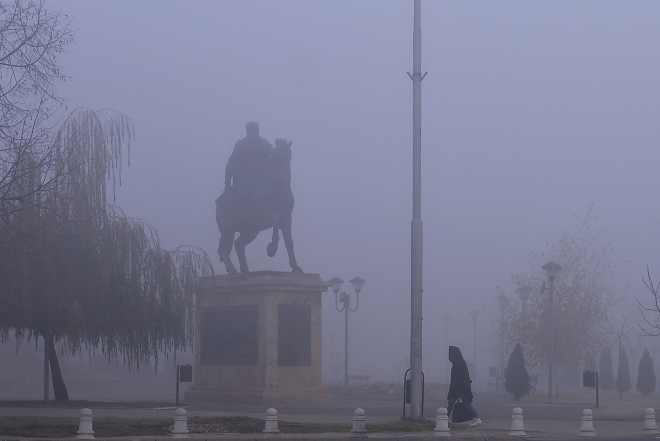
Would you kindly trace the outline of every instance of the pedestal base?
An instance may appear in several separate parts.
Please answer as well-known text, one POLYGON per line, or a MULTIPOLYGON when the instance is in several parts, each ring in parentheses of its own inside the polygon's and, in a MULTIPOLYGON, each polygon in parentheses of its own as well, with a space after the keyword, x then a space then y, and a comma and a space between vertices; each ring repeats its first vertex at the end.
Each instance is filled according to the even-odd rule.
POLYGON ((194 385, 189 388, 185 396, 187 400, 202 400, 278 404, 314 404, 331 402, 331 395, 321 384, 321 295, 330 286, 318 276, 264 271, 246 275, 218 276, 205 280, 205 288, 197 297, 194 385))

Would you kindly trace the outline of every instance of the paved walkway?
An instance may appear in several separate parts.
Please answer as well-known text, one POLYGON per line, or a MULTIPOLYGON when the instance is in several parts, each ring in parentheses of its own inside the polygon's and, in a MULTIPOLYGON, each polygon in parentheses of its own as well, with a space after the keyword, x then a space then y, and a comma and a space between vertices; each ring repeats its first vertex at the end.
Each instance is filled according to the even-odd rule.
MULTIPOLYGON (((508 436, 513 407, 520 406, 524 411, 524 424, 528 438, 542 440, 562 440, 578 438, 582 408, 587 408, 589 397, 570 400, 565 399, 563 403, 550 405, 542 403, 540 399, 515 403, 498 396, 482 395, 475 404, 484 422, 480 427, 472 428, 461 425, 452 425, 451 439, 476 438, 487 440, 514 439, 508 436), (580 404, 573 401, 585 401, 580 404)), ((351 424, 353 410, 358 407, 365 409, 368 430, 369 424, 399 421, 403 409, 402 402, 396 399, 335 398, 332 404, 320 405, 276 405, 280 421, 319 423, 336 423, 351 424)), ((599 439, 650 439, 644 436, 644 408, 649 403, 637 401, 617 402, 606 402, 600 409, 594 409, 594 426, 599 439)), ((259 404, 193 402, 186 405, 188 417, 247 416, 262 419, 268 406, 259 404)), ((127 409, 112 408, 109 403, 106 407, 92 408, 94 420, 110 417, 132 419, 173 418, 175 408, 127 409)), ((35 416, 71 418, 73 424, 77 424, 80 409, 69 408, 0 407, 0 417, 23 416, 35 416)), ((369 433, 369 438, 376 438, 380 441, 395 440, 425 440, 435 438, 432 432, 420 433, 393 433, 383 434, 369 433)), ((208 434, 192 434, 193 439, 220 440, 231 440, 262 439, 262 435, 208 434)), ((349 433, 335 434, 279 434, 280 439, 349 439, 349 433)), ((428 400, 425 404, 425 417, 434 421, 437 408, 446 406, 446 401, 428 400)), ((158 438, 145 437, 150 440, 158 438)))

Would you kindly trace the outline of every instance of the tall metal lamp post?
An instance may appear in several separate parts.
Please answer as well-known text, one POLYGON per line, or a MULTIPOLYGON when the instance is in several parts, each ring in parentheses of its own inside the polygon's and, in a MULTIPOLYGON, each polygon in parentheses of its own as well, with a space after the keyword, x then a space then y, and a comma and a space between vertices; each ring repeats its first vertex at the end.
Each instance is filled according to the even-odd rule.
POLYGON ((476 358, 477 350, 477 319, 481 311, 474 309, 469 313, 473 321, 473 338, 474 336, 473 345, 473 377, 476 378, 477 374, 477 362, 476 364, 477 356, 476 358))
POLYGON ((445 347, 445 380, 448 385, 450 381, 449 376, 449 361, 448 357, 449 335, 449 328, 451 317, 451 315, 447 314, 443 316, 446 328, 445 331, 446 342, 445 347))
MULTIPOLYGON (((553 261, 552 261, 542 266, 542 269, 545 271, 549 281, 549 307, 549 337, 548 360, 548 375, 549 377, 548 382, 549 386, 548 395, 548 403, 552 403, 553 368, 554 333, 554 284, 556 277, 561 270, 561 266, 553 261)), ((544 284, 542 290, 546 289, 544 284)))
POLYGON ((413 82, 413 202, 413 218, 411 222, 411 322, 410 355, 411 382, 410 397, 410 411, 411 419, 415 421, 421 421, 423 417, 422 326, 422 279, 423 243, 422 198, 421 191, 422 187, 421 174, 422 167, 421 154, 421 83, 427 73, 422 74, 421 67, 421 0, 414 0, 413 60, 413 74, 407 73, 413 82))
POLYGON ((365 282, 365 280, 359 277, 353 278, 350 282, 353 286, 356 296, 355 308, 351 308, 350 303, 350 293, 344 292, 339 293, 341 286, 344 281, 336 277, 335 277, 329 281, 335 294, 335 304, 337 311, 345 313, 345 338, 344 377, 344 387, 348 387, 348 314, 349 310, 353 312, 357 310, 359 305, 359 296, 362 286, 365 282), (341 303, 344 305, 340 308, 337 303, 341 303), (339 294, 339 299, 337 296, 339 294))
POLYGON ((509 303, 509 299, 505 294, 501 294, 496 297, 500 308, 500 357, 499 370, 497 376, 497 390, 500 390, 503 376, 504 374, 504 334, 503 329, 505 318, 505 312, 507 307, 509 303))

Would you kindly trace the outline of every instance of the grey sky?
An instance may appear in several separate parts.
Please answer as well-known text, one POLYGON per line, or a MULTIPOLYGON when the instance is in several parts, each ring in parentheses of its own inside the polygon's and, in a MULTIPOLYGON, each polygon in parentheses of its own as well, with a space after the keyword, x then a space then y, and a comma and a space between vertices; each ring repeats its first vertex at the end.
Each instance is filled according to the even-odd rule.
MULTIPOLYGON (((139 1, 86 2, 52 1, 71 17, 77 40, 61 60, 72 80, 60 88, 70 107, 110 108, 127 114, 135 121, 137 137, 116 201, 130 216, 146 219, 158 229, 165 248, 187 243, 204 248, 222 273, 215 251, 218 239, 213 202, 222 189, 225 163, 247 120, 259 120, 262 135, 272 143, 277 136, 293 141, 294 238, 299 263, 304 271, 349 280, 358 274, 366 280, 358 311, 353 314, 355 371, 368 371, 381 378, 394 376, 394 365, 407 357, 410 307, 410 234, 412 179, 412 86, 406 72, 412 70, 412 1, 139 1)), ((485 310, 479 325, 483 339, 494 327, 497 287, 506 287, 510 274, 527 270, 525 252, 541 250, 577 224, 574 215, 584 215, 592 203, 615 253, 630 298, 645 295, 641 279, 647 264, 660 275, 658 232, 660 213, 653 196, 660 183, 658 143, 660 136, 660 35, 658 2, 562 1, 543 2, 422 1, 423 70, 430 72, 422 84, 422 115, 424 255, 424 369, 428 379, 439 379, 445 359, 443 314, 455 316, 452 333, 471 333, 468 311, 475 307, 485 310)), ((265 254, 267 233, 247 248, 251 269, 289 270, 285 252, 270 260, 265 254)), ((331 292, 325 299, 324 327, 341 342, 341 314, 335 312, 331 292)), ((456 337, 455 342, 471 348, 471 338, 456 337)))

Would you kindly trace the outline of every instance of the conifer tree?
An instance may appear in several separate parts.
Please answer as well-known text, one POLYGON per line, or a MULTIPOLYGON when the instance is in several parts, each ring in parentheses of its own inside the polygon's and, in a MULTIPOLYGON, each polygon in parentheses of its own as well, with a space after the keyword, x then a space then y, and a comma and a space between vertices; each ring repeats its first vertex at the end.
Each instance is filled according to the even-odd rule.
POLYGON ((654 392, 656 385, 656 378, 654 372, 653 361, 647 349, 644 349, 644 352, 639 362, 637 382, 636 383, 636 390, 640 392, 644 396, 648 396, 654 392))
POLYGON ((611 352, 609 347, 602 347, 599 363, 599 385, 602 389, 606 391, 613 390, 615 385, 615 380, 613 370, 613 362, 611 352))
POLYGON ((624 347, 620 349, 618 370, 616 382, 616 390, 622 393, 628 392, 631 388, 631 384, 629 364, 628 358, 624 347))
POLYGON ((522 346, 520 344, 516 344, 510 356, 508 364, 506 380, 505 381, 505 389, 509 394, 514 395, 516 400, 529 393, 529 383, 530 377, 528 372, 526 369, 522 346))

